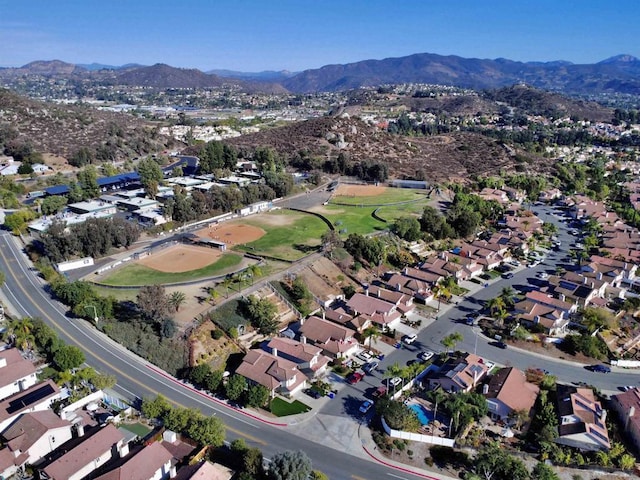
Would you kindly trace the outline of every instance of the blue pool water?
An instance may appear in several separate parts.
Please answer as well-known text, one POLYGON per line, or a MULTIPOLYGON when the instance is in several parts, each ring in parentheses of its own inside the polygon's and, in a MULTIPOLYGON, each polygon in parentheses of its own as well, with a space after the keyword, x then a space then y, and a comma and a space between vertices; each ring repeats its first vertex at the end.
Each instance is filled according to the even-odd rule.
POLYGON ((419 404, 413 404, 409 406, 416 414, 420 422, 423 426, 428 424, 429 422, 433 420, 433 413, 425 408, 419 404))

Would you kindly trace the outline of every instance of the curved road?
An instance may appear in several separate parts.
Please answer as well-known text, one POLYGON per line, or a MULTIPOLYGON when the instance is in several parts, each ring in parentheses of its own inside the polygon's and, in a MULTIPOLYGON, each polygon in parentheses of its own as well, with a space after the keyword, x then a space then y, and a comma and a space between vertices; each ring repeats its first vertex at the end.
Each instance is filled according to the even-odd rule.
POLYGON ((86 354, 86 363, 102 372, 113 374, 118 378, 115 390, 131 400, 154 396, 160 393, 177 405, 198 408, 205 414, 219 416, 227 427, 227 437, 232 438, 243 437, 251 444, 260 448, 267 458, 283 450, 302 449, 311 458, 315 467, 325 472, 330 478, 339 479, 347 478, 364 479, 393 477, 410 479, 433 478, 419 473, 413 474, 405 470, 398 477, 398 470, 298 437, 293 438, 284 426, 270 425, 236 411, 203 395, 199 392, 159 371, 150 364, 114 342, 83 320, 69 318, 65 315, 67 307, 52 299, 47 292, 46 286, 29 266, 22 249, 16 244, 16 239, 3 230, 0 234, 0 271, 5 272, 6 280, 2 289, 8 300, 21 316, 39 317, 53 327, 64 342, 81 347, 86 354))

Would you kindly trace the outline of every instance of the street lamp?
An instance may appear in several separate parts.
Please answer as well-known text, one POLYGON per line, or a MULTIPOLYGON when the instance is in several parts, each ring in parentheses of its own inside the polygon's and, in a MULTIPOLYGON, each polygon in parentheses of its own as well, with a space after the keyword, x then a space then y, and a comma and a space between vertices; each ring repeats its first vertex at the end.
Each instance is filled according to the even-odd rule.
POLYGON ((93 308, 94 316, 94 321, 97 326, 99 319, 97 315, 97 311, 95 306, 93 305, 86 305, 85 308, 93 308))

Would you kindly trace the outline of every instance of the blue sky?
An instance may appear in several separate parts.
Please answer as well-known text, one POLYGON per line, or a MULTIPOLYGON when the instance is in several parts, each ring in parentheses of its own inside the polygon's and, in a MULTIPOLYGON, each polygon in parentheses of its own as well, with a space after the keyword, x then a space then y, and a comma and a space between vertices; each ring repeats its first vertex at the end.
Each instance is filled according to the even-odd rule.
POLYGON ((522 61, 567 60, 576 63, 593 63, 617 54, 626 53, 640 57, 640 42, 637 37, 640 21, 640 2, 633 0, 597 2, 593 0, 445 0, 144 0, 114 0, 97 2, 93 0, 0 0, 0 66, 20 66, 32 61, 58 59, 73 63, 100 63, 113 65, 166 63, 178 67, 206 70, 222 68, 242 71, 283 70, 298 71, 330 64, 402 56, 423 52, 479 58, 506 58, 522 61))

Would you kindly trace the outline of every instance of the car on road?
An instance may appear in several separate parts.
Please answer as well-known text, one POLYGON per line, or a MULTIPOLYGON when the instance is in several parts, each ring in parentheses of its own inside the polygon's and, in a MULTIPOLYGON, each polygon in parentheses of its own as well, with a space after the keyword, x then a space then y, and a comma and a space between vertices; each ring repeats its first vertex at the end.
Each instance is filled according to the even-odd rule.
POLYGON ((364 374, 360 372, 355 372, 353 373, 347 377, 347 382, 350 384, 356 384, 362 380, 364 378, 364 374))
POLYGON ((399 377, 394 377, 390 379, 389 380, 389 385, 395 387, 401 383, 402 381, 403 380, 399 377))
POLYGON ((624 392, 626 392, 635 388, 636 388, 635 386, 631 385, 626 385, 618 388, 624 392))
POLYGON ((422 351, 418 356, 418 357, 421 361, 425 361, 425 362, 429 360, 434 356, 434 352, 430 351, 422 351))
POLYGON ((411 335, 406 335, 402 337, 403 344, 404 343, 409 345, 413 343, 417 340, 417 334, 409 334, 411 335))
POLYGON ((507 279, 512 279, 514 277, 514 273, 513 272, 509 272, 502 275, 502 278, 507 279))
POLYGON ((537 277, 543 280, 547 280, 549 278, 549 274, 545 272, 539 272, 537 275, 537 277))
POLYGON ((374 403, 369 400, 365 400, 360 406, 359 408, 359 412, 363 414, 365 414, 370 410, 374 403))
POLYGON ((587 368, 593 372, 602 373, 609 373, 611 372, 611 368, 605 365, 601 364, 595 364, 597 365, 592 365, 588 367, 587 368))
POLYGON ((501 349, 505 349, 507 348, 507 344, 505 342, 499 341, 493 341, 495 342, 491 342, 490 344, 496 347, 501 349))
POLYGON ((533 268, 539 265, 540 263, 540 261, 531 261, 531 262, 527 264, 528 269, 529 268, 533 268))
POLYGON ((371 374, 374 370, 378 368, 379 364, 379 362, 375 360, 373 360, 368 363, 361 368, 366 372, 366 373, 371 374))

